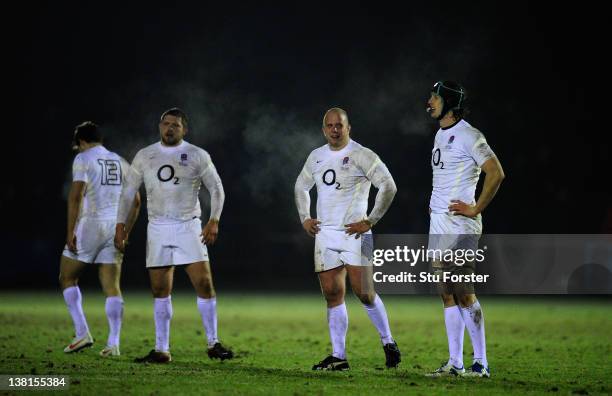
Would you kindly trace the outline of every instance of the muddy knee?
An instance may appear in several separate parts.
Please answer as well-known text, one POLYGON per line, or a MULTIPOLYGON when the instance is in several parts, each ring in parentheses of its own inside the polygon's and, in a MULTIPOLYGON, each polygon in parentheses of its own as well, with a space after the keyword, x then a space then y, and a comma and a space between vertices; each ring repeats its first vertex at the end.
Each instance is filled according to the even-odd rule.
POLYGON ((59 283, 62 290, 63 290, 70 287, 77 286, 78 282, 78 278, 76 278, 68 277, 62 274, 60 274, 59 279, 59 283))
POLYGON ((164 298, 169 296, 170 294, 170 288, 165 286, 152 286, 151 288, 153 296, 156 298, 164 298))
POLYGON ((328 290, 324 290, 324 295, 328 306, 334 306, 338 305, 342 303, 344 299, 344 294, 342 290, 340 289, 326 289, 328 290))
POLYGON ((457 296, 458 301, 462 308, 463 307, 468 307, 472 305, 476 302, 476 298, 474 294, 463 294, 457 296))
POLYGON ((204 280, 200 282, 199 281, 197 288, 197 295, 203 298, 210 298, 215 297, 216 293, 213 285, 211 281, 204 280))
POLYGON ((114 285, 103 285, 103 290, 104 294, 108 297, 119 296, 121 295, 121 291, 119 285, 117 284, 118 285, 112 284, 114 285))
POLYGON ((450 307, 456 305, 455 299, 453 295, 451 294, 441 294, 441 298, 445 307, 450 307))
POLYGON ((362 303, 363 304, 369 306, 373 305, 376 295, 373 293, 359 293, 361 294, 357 294, 357 296, 362 303))

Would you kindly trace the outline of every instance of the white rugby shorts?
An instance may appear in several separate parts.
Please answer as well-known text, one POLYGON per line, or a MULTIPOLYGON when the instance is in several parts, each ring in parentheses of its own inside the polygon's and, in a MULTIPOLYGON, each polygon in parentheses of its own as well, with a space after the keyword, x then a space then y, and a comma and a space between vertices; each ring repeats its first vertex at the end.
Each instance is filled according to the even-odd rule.
POLYGON ((201 221, 199 218, 195 218, 181 223, 167 224, 159 224, 149 223, 147 230, 146 268, 169 266, 182 265, 203 261, 209 261, 208 251, 206 246, 201 240, 200 236, 202 232, 201 221))
POLYGON ((448 213, 430 213, 430 224, 428 249, 437 249, 442 250, 451 249, 477 249, 477 243, 482 232, 482 220, 480 214, 474 218, 458 215, 452 215, 448 213))
POLYGON ((315 272, 321 272, 333 269, 343 265, 365 266, 370 265, 372 254, 372 234, 370 230, 356 239, 354 235, 347 235, 344 230, 338 230, 326 228, 322 228, 315 236, 314 262, 315 268, 315 272))
POLYGON ((114 247, 114 240, 116 221, 115 219, 97 219, 84 217, 78 220, 75 231, 77 246, 77 254, 73 254, 65 245, 62 255, 75 260, 86 263, 111 264, 121 264, 124 255, 114 247))

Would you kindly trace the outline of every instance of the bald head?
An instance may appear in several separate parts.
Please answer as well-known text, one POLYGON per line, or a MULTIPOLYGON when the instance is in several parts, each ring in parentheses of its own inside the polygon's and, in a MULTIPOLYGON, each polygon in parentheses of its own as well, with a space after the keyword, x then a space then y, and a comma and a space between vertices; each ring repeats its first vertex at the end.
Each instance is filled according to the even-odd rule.
POLYGON ((323 118, 322 123, 323 128, 325 128, 326 120, 327 116, 331 114, 336 114, 341 116, 346 123, 347 124, 349 124, 348 115, 346 111, 341 108, 337 107, 333 107, 326 111, 323 118))
POLYGON ((323 124, 322 129, 330 147, 333 150, 340 150, 348 144, 349 140, 350 129, 351 129, 346 111, 340 108, 335 107, 328 110, 323 117, 323 124))

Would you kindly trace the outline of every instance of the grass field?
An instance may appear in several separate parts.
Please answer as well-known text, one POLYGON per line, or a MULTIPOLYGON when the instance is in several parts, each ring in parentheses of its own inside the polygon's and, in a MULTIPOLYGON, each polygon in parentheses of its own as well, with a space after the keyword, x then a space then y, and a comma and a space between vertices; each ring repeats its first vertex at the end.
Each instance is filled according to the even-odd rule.
MULTIPOLYGON (((479 394, 610 394, 612 390, 612 299, 591 299, 566 297, 482 297, 481 301, 485 315, 491 379, 428 379, 422 374, 437 367, 448 356, 440 302, 434 297, 384 296, 394 336, 403 353, 403 361, 397 370, 384 370, 384 356, 377 334, 355 297, 348 298, 349 322, 347 349, 351 370, 347 372, 312 372, 310 367, 328 354, 329 346, 324 303, 320 296, 218 295, 219 336, 238 353, 236 360, 221 362, 208 360, 204 350, 205 336, 195 303, 195 295, 184 290, 173 295, 174 316, 171 331, 172 364, 166 365, 145 365, 133 363, 133 358, 147 353, 154 345, 154 329, 151 298, 146 294, 126 294, 121 356, 114 359, 100 359, 96 353, 104 346, 107 331, 103 297, 96 292, 84 290, 84 307, 93 336, 97 340, 94 348, 72 355, 65 355, 61 350, 72 338, 72 325, 60 293, 0 293, 0 374, 62 374, 70 376, 71 386, 66 393, 87 394, 297 394, 386 394, 479 394)), ((466 334, 465 363, 471 363, 471 345, 466 334)))

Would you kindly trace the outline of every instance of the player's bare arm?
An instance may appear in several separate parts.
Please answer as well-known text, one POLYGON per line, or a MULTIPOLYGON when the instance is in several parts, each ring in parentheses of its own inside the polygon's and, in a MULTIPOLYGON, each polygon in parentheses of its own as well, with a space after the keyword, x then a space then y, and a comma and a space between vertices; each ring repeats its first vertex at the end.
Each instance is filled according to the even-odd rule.
POLYGON ((218 232, 219 220, 214 218, 211 218, 204 227, 201 234, 202 242, 208 245, 214 244, 218 236, 218 232))
POLYGON ((449 205, 449 211, 455 215, 462 215, 468 217, 475 217, 485 209, 492 200, 497 192, 505 176, 502 166, 497 157, 493 157, 482 164, 481 168, 485 173, 485 177, 482 191, 475 205, 468 204, 459 200, 451 200, 451 205, 449 205))
POLYGON ((76 254, 77 251, 77 244, 75 232, 75 228, 81 206, 86 188, 86 183, 82 181, 76 181, 72 182, 68 198, 67 223, 66 243, 69 250, 76 254))
POLYGON ((345 232, 349 235, 355 235, 355 238, 357 238, 362 234, 370 230, 373 226, 370 220, 365 219, 359 222, 347 224, 344 226, 346 227, 345 232))
MULTIPOLYGON (((121 196, 121 200, 125 199, 128 200, 132 197, 132 204, 130 205, 130 209, 127 215, 122 215, 121 212, 123 211, 120 207, 119 214, 120 214, 117 218, 117 223, 115 226, 115 237, 113 242, 118 251, 125 253, 125 247, 128 242, 129 234, 132 229, 140 211, 140 194, 137 190, 134 195, 128 194, 124 195, 122 191, 121 196)), ((122 201, 119 205, 126 205, 122 201)))
POLYGON ((125 241, 127 237, 126 224, 124 223, 117 223, 116 228, 114 240, 114 245, 119 251, 124 252, 125 248, 125 241))
POLYGON ((115 235, 114 240, 114 244, 117 249, 123 253, 125 252, 125 248, 128 243, 129 235, 137 219, 139 212, 141 204, 141 200, 139 192, 136 192, 134 196, 130 210, 127 216, 127 220, 124 222, 118 222, 116 225, 115 235))
POLYGON ((322 223, 316 219, 311 219, 309 218, 304 221, 302 225, 305 231, 307 232, 309 236, 314 237, 320 230, 319 224, 322 223))
POLYGON ((116 224, 116 228, 114 240, 114 244, 117 249, 123 253, 125 252, 125 248, 128 243, 130 233, 137 219, 139 212, 141 204, 140 194, 137 192, 134 198, 134 200, 126 221, 126 223, 120 223, 116 224))
POLYGON ((142 182, 142 173, 136 170, 137 165, 140 152, 136 156, 134 160, 122 189, 117 216, 117 221, 114 240, 114 245, 119 251, 124 252, 128 235, 136 220, 140 204, 140 196, 138 190, 142 182), (136 201, 138 201, 138 208, 136 208, 136 201))

